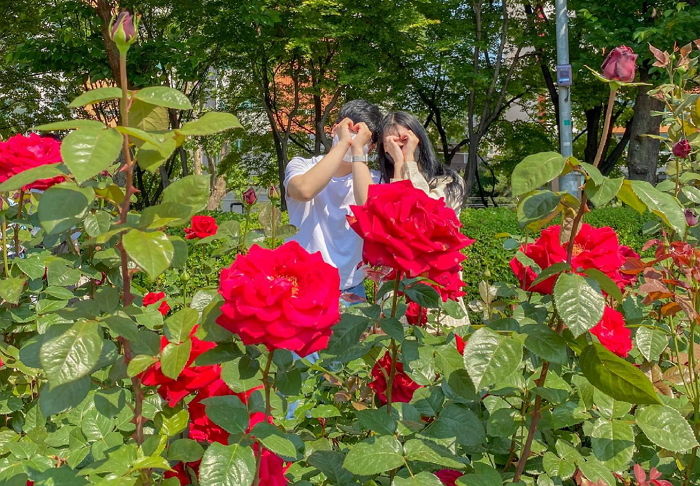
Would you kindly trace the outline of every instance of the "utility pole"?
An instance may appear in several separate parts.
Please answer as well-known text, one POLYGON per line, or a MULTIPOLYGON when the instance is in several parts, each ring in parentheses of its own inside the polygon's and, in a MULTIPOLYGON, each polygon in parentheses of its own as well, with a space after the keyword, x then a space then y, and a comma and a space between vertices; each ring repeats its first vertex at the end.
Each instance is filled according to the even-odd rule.
MULTIPOLYGON (((556 68, 558 92, 559 116, 558 122, 560 142, 560 152, 565 158, 573 155, 572 138, 572 130, 570 89, 572 82, 572 71, 569 58, 568 23, 568 17, 567 0, 555 0, 556 18, 556 32, 557 64, 556 68)), ((582 182, 580 175, 574 171, 558 178, 558 190, 567 192, 580 198, 580 186, 582 182)))

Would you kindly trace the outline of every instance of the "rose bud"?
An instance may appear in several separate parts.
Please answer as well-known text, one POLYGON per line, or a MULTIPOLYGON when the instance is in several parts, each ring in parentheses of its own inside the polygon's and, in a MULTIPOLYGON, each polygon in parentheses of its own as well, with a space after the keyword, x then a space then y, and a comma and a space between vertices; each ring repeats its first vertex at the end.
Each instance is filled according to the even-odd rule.
POLYGON ((601 66, 603 76, 607 79, 625 82, 631 82, 634 80, 636 71, 636 60, 638 55, 634 53, 632 49, 626 46, 615 47, 608 55, 601 66))
POLYGON ((270 185, 268 189, 268 196, 270 200, 276 200, 281 198, 281 195, 277 186, 275 185, 270 185))
POLYGON ((130 12, 126 11, 122 11, 113 21, 110 26, 110 36, 120 49, 124 48, 128 50, 128 46, 136 41, 136 29, 133 18, 130 12))
POLYGON ((698 223, 698 216, 696 212, 695 214, 695 211, 691 209, 686 209, 684 213, 688 226, 696 226, 698 223))
POLYGON ((246 205, 251 206, 256 203, 257 199, 257 195, 255 191, 252 187, 250 187, 243 193, 242 197, 243 201, 246 205))
POLYGON ((674 144, 672 151, 673 155, 679 158, 687 158, 690 154, 692 148, 690 144, 687 139, 683 139, 674 144))

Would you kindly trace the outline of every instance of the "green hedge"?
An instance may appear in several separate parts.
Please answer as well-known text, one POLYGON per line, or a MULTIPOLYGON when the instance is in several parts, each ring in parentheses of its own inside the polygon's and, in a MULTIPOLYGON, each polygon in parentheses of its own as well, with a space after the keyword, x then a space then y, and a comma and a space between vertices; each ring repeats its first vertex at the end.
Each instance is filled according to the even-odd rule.
MULTIPOLYGON (((503 243, 507 238, 506 234, 519 235, 523 234, 518 225, 515 213, 511 208, 488 208, 486 209, 467 209, 462 212, 463 233, 477 241, 467 249, 468 258, 464 265, 464 278, 468 286, 469 297, 475 298, 478 294, 478 283, 485 279, 494 282, 504 282, 517 283, 509 267, 509 262, 517 251, 504 249, 503 243)), ((611 226, 618 232, 621 243, 631 247, 639 252, 644 244, 649 238, 642 233, 642 225, 654 217, 648 214, 641 215, 629 207, 609 207, 593 210, 584 216, 584 221, 596 227, 611 226)))
MULTIPOLYGON (((475 298, 478 294, 478 283, 485 279, 494 282, 505 282, 516 283, 508 264, 515 254, 515 250, 506 250, 503 244, 509 235, 522 235, 513 210, 507 208, 465 209, 461 215, 464 233, 477 241, 467 249, 468 258, 464 265, 464 278, 468 286, 468 298, 475 298)), ((191 293, 199 288, 216 285, 220 268, 231 263, 235 255, 212 257, 211 254, 220 244, 214 243, 206 245, 191 246, 186 270, 167 272, 155 282, 151 282, 141 274, 135 283, 144 290, 156 288, 164 290, 170 294, 178 294, 183 288, 183 277, 187 280, 185 292, 191 293)), ((653 217, 649 215, 641 215, 628 207, 614 207, 593 210, 585 216, 585 221, 595 226, 610 226, 616 229, 622 243, 639 251, 648 237, 642 234, 642 225, 653 217)), ((241 221, 243 216, 234 213, 206 212, 216 218, 219 223, 233 219, 241 221)), ((252 219, 251 229, 261 227, 256 218, 252 219)), ((182 229, 171 229, 171 233, 184 236, 182 229)), ((287 221, 286 214, 283 214, 283 222, 287 221)))

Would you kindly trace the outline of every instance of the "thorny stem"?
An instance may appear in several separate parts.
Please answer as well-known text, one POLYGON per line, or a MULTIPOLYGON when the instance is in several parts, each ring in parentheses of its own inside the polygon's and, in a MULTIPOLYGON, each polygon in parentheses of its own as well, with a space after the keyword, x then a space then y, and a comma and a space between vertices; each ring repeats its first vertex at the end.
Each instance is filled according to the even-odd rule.
MULTIPOLYGON (((19 223, 15 223, 14 228, 14 238, 15 258, 19 258, 20 251, 21 249, 19 239, 19 223)), ((18 207, 17 220, 21 219, 23 209, 24 197, 24 190, 20 190, 19 197, 18 207)))
MULTIPOLYGON (((271 416, 271 403, 270 399, 271 393, 271 384, 269 379, 269 375, 273 358, 274 350, 270 350, 266 362, 262 375, 262 380, 264 389, 265 403, 265 416, 266 418, 271 416)), ((265 486, 260 484, 260 474, 262 458, 262 445, 258 443, 256 453, 256 472, 253 486, 265 486)))
POLYGON ((10 275, 9 272, 8 256, 7 241, 7 224, 6 219, 4 215, 2 215, 1 226, 0 244, 2 244, 3 256, 3 260, 4 274, 7 279, 10 275))
MULTIPOLYGON (((387 400, 387 413, 391 415, 391 410, 393 390, 393 384, 396 372, 396 362, 398 349, 393 338, 390 344, 390 349, 391 359, 389 375, 387 381, 387 388, 386 392, 387 400)), ((396 312, 398 300, 398 290, 401 277, 401 273, 397 272, 393 290, 392 303, 391 316, 393 319, 396 315, 396 312)))
POLYGON ((611 88, 606 109, 606 111, 603 129, 601 137, 593 165, 597 168, 601 160, 608 137, 608 133, 610 129, 611 119, 617 91, 617 88, 611 88))

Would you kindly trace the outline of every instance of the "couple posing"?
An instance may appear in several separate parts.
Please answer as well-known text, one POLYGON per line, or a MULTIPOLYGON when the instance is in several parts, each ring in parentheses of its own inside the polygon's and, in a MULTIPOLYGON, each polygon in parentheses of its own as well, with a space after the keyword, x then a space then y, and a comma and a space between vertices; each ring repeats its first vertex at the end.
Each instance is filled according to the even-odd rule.
POLYGON ((311 253, 320 251, 324 260, 339 269, 343 300, 348 304, 364 300, 364 269, 358 267, 362 259, 362 240, 349 226, 346 217, 351 213, 350 206, 365 204, 369 185, 408 179, 419 189, 436 199, 444 197, 447 205, 459 213, 464 191, 462 179, 453 171, 439 162, 424 127, 413 115, 405 112, 394 112, 383 116, 378 107, 363 100, 353 100, 341 107, 337 124, 333 128, 333 146, 326 155, 305 159, 297 156, 291 160, 286 169, 284 184, 290 223, 299 229, 293 239, 311 253), (368 153, 377 150, 380 172, 368 168, 368 153))

